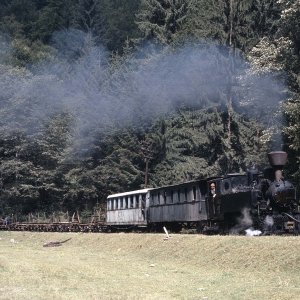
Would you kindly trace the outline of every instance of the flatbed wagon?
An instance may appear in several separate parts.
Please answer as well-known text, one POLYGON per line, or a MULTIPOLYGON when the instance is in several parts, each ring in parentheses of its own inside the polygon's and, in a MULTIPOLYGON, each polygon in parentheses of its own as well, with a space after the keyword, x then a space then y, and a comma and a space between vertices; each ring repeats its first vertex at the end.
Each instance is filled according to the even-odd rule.
POLYGON ((23 231, 46 232, 102 232, 106 231, 106 226, 104 222, 86 223, 69 222, 47 223, 39 223, 41 222, 33 223, 20 223, 16 222, 18 223, 13 223, 0 225, 0 230, 5 231, 23 231))

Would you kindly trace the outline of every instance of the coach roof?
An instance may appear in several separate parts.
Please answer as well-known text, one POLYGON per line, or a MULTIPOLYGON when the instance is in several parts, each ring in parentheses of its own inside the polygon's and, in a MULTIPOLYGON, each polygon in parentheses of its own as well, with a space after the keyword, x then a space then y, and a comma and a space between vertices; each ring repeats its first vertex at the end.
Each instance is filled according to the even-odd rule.
POLYGON ((139 194, 145 194, 150 190, 152 189, 150 188, 146 189, 143 189, 137 190, 121 193, 113 194, 108 196, 107 199, 121 197, 123 196, 127 196, 139 194))

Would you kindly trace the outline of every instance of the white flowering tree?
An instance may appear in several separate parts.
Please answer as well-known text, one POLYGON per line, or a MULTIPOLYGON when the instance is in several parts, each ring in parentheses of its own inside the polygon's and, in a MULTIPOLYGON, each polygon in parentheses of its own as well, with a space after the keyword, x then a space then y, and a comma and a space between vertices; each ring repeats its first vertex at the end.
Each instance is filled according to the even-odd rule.
POLYGON ((300 0, 278 0, 277 2, 281 7, 281 15, 277 33, 273 39, 266 37, 262 38, 258 44, 253 48, 248 57, 252 65, 254 72, 265 73, 279 72, 284 74, 288 82, 290 93, 290 99, 285 103, 284 107, 287 122, 284 131, 287 137, 287 143, 290 150, 290 163, 295 166, 290 168, 296 179, 300 177, 299 167, 300 161, 300 21, 300 0))

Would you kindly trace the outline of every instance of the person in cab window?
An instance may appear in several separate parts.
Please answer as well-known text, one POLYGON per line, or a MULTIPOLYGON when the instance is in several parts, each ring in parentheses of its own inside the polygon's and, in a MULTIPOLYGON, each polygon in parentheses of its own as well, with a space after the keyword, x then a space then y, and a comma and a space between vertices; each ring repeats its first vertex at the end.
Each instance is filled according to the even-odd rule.
POLYGON ((215 183, 211 183, 210 186, 210 196, 214 198, 216 197, 216 187, 215 183))
POLYGON ((216 192, 216 185, 213 181, 210 185, 210 195, 212 199, 213 215, 215 215, 215 216, 220 213, 220 206, 216 192))

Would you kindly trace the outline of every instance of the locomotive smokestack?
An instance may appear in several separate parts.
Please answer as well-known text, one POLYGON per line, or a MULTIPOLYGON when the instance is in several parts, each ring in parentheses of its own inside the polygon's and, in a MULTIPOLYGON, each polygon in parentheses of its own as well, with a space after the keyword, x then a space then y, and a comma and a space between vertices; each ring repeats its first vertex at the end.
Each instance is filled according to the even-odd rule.
POLYGON ((275 172, 275 177, 276 181, 278 181, 282 180, 283 176, 282 174, 282 170, 284 166, 287 162, 287 153, 283 151, 276 151, 268 153, 268 158, 271 166, 274 168, 275 172))

